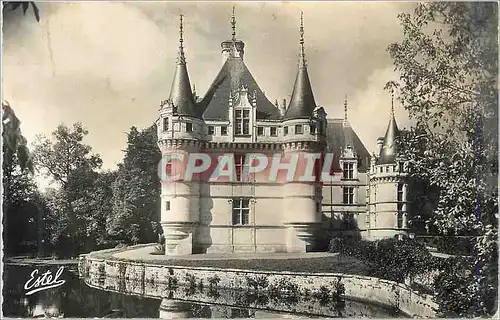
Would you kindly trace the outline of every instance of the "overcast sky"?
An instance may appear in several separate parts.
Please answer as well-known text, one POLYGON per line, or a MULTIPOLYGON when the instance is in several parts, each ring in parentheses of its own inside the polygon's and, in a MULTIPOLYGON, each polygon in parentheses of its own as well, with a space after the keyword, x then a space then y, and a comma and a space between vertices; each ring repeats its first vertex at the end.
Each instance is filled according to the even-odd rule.
MULTIPOLYGON (((396 79, 391 61, 386 49, 389 44, 401 39, 401 29, 396 15, 412 10, 412 4, 391 2, 283 3, 218 3, 104 2, 75 2, 71 3, 39 3, 41 21, 37 23, 30 9, 24 17, 20 9, 6 17, 4 32, 2 99, 9 101, 22 122, 22 131, 31 143, 39 133, 49 135, 61 122, 68 125, 80 121, 90 132, 86 141, 103 159, 105 168, 114 168, 122 159, 128 130, 132 126, 143 128, 150 126, 157 117, 158 103, 168 97, 177 53, 179 13, 185 14, 185 46, 191 83, 195 84, 199 95, 203 95, 221 67, 220 42, 230 38, 230 18, 232 5, 236 5, 237 37, 245 42, 245 62, 269 100, 290 98, 298 61, 300 11, 304 11, 306 57, 316 102, 325 108, 331 118, 343 117, 343 96, 348 94, 350 122, 370 152, 375 150, 377 137, 383 135, 387 125, 390 109, 390 94, 383 90, 385 82, 396 79)), ((396 116, 400 127, 408 124, 406 112, 396 105, 396 116)))

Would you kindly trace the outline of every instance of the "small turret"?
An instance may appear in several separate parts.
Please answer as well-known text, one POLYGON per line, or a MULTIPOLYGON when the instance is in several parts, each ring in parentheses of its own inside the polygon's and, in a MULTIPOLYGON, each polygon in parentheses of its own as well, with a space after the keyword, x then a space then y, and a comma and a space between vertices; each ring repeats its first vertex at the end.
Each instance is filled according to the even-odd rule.
POLYGON ((295 119, 307 118, 311 116, 314 109, 315 109, 316 105, 312 89, 307 70, 306 60, 305 60, 304 37, 303 17, 303 13, 301 13, 300 40, 300 51, 298 71, 297 74, 289 105, 283 118, 286 120, 295 119))

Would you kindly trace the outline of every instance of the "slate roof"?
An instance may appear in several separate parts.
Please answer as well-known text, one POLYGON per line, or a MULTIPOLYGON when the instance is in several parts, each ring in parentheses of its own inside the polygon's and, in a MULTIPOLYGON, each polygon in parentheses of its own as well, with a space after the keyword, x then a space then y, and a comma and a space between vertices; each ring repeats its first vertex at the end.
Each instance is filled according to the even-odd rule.
POLYGON ((290 119, 294 119, 309 118, 312 114, 316 106, 311 85, 308 74, 307 69, 304 62, 302 62, 298 70, 289 106, 287 109, 283 119, 287 120, 290 119))
POLYGON ((339 160, 342 151, 347 145, 351 145, 356 153, 358 158, 358 171, 365 172, 369 169, 370 163, 370 154, 361 141, 356 133, 351 126, 343 126, 343 119, 328 119, 327 129, 326 134, 327 150, 334 153, 334 160, 335 170, 341 170, 339 160))
POLYGON ((195 103, 187 70, 186 64, 183 58, 178 61, 176 67, 174 77, 172 83, 169 99, 173 105, 177 109, 176 114, 181 115, 199 118, 200 117, 200 113, 195 103))
POLYGON ((242 84, 247 88, 251 94, 256 93, 257 107, 257 119, 268 119, 277 120, 281 118, 278 108, 266 98, 263 92, 259 87, 254 78, 241 58, 237 58, 229 57, 226 61, 204 98, 200 103, 204 111, 202 116, 206 120, 228 120, 229 112, 229 97, 231 92, 240 89, 242 84))
POLYGON ((384 141, 381 149, 379 158, 376 164, 390 164, 395 163, 395 158, 397 154, 398 150, 397 141, 396 141, 399 136, 399 130, 395 118, 393 114, 391 114, 391 118, 388 125, 384 139, 384 141))

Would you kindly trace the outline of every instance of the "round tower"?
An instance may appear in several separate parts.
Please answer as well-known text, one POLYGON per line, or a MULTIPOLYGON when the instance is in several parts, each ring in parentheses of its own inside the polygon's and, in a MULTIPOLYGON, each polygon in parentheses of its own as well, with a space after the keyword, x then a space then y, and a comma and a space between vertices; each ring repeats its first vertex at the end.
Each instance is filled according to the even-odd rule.
POLYGON ((194 179, 186 179, 182 174, 191 153, 196 153, 200 151, 204 128, 201 113, 198 109, 191 89, 184 52, 183 41, 183 15, 180 19, 180 40, 179 53, 169 99, 163 103, 160 109, 160 117, 158 121, 158 145, 162 153, 162 161, 159 168, 159 172, 161 179, 161 217, 160 221, 165 239, 165 255, 179 255, 192 254, 193 236, 194 225, 199 221, 199 183, 194 179), (178 174, 178 178, 171 179, 178 174))
POLYGON ((369 217, 369 223, 368 238, 375 239, 394 237, 408 232, 407 213, 408 209, 407 192, 408 185, 407 180, 407 174, 405 168, 405 163, 398 153, 398 140, 400 133, 394 115, 394 104, 392 99, 390 120, 380 150, 379 156, 372 158, 369 181, 369 217))
MULTIPOLYGON (((317 156, 321 154, 325 147, 324 129, 326 121, 326 115, 323 109, 316 106, 309 78, 305 59, 303 17, 301 12, 300 41, 300 54, 298 70, 289 106, 283 116, 283 154, 286 162, 292 163, 297 161, 298 165, 293 179, 286 179, 283 188, 284 207, 283 212, 283 224, 288 228, 287 252, 305 252, 310 248, 314 240, 315 232, 321 221, 321 213, 320 209, 321 199, 321 184, 319 179, 310 179, 304 178, 312 168, 311 164, 320 162, 317 156)), ((319 176, 319 169, 314 173, 319 176)))

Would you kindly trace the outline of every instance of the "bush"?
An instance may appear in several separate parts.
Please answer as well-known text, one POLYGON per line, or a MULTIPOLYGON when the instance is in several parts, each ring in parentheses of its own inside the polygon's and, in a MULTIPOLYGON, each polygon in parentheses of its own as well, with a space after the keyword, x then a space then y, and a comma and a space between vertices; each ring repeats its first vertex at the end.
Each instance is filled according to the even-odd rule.
POLYGON ((435 302, 439 305, 438 314, 439 317, 467 317, 492 316, 496 310, 497 287, 493 284, 490 286, 479 285, 478 279, 480 279, 476 273, 474 264, 470 260, 459 257, 446 259, 443 267, 443 271, 435 278, 435 284, 437 291, 435 297, 435 302))
POLYGON ((406 238, 402 240, 398 240, 393 238, 374 241, 334 238, 330 243, 330 252, 335 252, 344 255, 355 257, 368 263, 372 268, 374 276, 398 282, 403 282, 409 276, 413 276, 431 269, 435 267, 434 259, 424 245, 413 240, 406 238))

